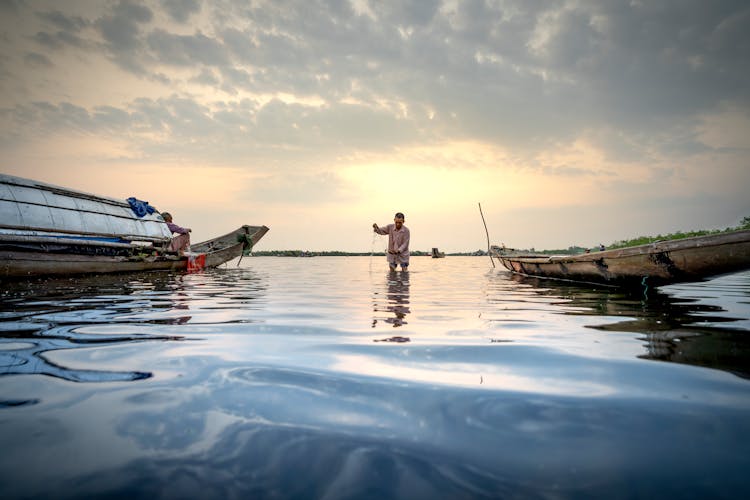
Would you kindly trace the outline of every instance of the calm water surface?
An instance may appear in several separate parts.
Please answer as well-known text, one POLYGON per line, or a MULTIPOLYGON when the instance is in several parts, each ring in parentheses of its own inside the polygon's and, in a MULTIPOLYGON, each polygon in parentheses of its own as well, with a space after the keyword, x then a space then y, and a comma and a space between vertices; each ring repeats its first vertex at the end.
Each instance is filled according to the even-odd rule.
POLYGON ((740 273, 705 282, 626 292, 520 278, 491 267, 487 257, 413 258, 410 273, 389 273, 381 257, 280 258, 258 257, 196 275, 155 273, 0 284, 0 492, 3 498, 79 497, 166 498, 749 498, 750 486, 750 273, 740 273))

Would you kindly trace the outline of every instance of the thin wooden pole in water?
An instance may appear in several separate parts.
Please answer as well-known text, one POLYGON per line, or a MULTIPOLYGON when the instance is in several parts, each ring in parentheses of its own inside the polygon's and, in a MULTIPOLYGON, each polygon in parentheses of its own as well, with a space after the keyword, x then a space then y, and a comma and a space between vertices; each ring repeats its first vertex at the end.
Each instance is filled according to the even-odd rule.
POLYGON ((479 207, 480 214, 484 225, 487 239, 488 249, 488 255, 490 258, 493 268, 497 267, 494 265, 494 261, 491 254, 491 249, 490 240, 486 223, 482 210, 481 203, 478 203, 479 207))

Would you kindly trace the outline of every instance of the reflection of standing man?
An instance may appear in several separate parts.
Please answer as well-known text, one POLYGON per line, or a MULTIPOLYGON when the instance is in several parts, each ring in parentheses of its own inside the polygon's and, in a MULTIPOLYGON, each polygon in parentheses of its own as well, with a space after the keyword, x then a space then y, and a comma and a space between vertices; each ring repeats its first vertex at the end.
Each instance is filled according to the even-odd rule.
POLYGON ((410 232, 408 228, 403 225, 405 217, 403 213, 399 212, 395 214, 394 223, 380 228, 377 223, 373 223, 373 228, 376 233, 389 236, 388 243, 387 259, 391 270, 395 271, 397 266, 401 265, 402 271, 406 271, 409 264, 409 250, 410 232))
MULTIPOLYGON (((394 317, 389 317, 381 320, 395 327, 399 327, 403 325, 407 324, 406 317, 410 312, 409 273, 399 273, 394 271, 390 271, 387 276, 387 292, 385 295, 385 304, 382 302, 383 294, 375 293, 373 297, 373 309, 375 313, 375 317, 373 318, 372 327, 375 328, 379 319, 376 313, 383 312, 393 313, 394 317)), ((387 338, 386 341, 396 341, 387 338)))

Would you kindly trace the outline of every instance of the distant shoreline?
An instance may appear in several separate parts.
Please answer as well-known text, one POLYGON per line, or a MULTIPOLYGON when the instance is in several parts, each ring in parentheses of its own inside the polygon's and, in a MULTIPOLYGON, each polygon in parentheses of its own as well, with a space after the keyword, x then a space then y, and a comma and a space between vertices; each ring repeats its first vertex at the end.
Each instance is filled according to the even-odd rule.
MULTIPOLYGON (((313 251, 291 250, 264 250, 262 251, 253 251, 251 255, 259 257, 263 256, 286 257, 315 257, 338 256, 376 256, 385 257, 385 252, 355 252, 333 251, 313 251)), ((487 252, 482 250, 478 250, 473 252, 467 252, 445 253, 446 256, 487 256, 487 252)), ((409 254, 414 257, 424 256, 431 257, 431 252, 421 251, 413 251, 409 254)))

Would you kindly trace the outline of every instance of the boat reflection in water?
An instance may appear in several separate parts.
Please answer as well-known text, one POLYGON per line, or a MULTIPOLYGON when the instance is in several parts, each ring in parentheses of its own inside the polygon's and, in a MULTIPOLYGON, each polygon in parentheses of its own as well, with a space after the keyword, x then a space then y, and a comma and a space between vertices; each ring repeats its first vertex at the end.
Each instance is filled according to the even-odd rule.
POLYGON ((74 382, 108 382, 137 380, 152 377, 151 372, 78 369, 53 362, 48 358, 51 352, 64 350, 121 345, 135 342, 152 341, 181 340, 182 336, 145 333, 131 325, 116 325, 135 313, 148 309, 173 312, 166 318, 156 318, 139 322, 166 325, 177 325, 187 323, 192 317, 184 314, 186 307, 168 298, 175 276, 163 273, 151 272, 108 275, 87 275, 73 279, 55 278, 5 283, 6 293, 14 295, 14 299, 0 308, 2 315, 0 338, 2 365, 0 376, 39 374, 74 382), (161 297, 159 301, 150 300, 155 297, 161 297), (95 332, 89 328, 98 326, 95 332))
POLYGON ((509 278, 534 293, 547 298, 558 297, 569 315, 601 316, 609 320, 619 317, 628 318, 586 327, 607 332, 629 332, 640 334, 647 352, 638 358, 666 361, 723 370, 750 379, 750 337, 748 330, 750 319, 747 315, 730 316, 720 302, 733 294, 727 292, 736 287, 737 302, 746 307, 750 302, 747 290, 750 274, 742 273, 721 278, 721 283, 679 285, 639 290, 617 289, 578 284, 556 280, 548 280, 514 274, 509 278))
MULTIPOLYGON (((77 276, 73 278, 57 277, 2 281, 4 295, 0 298, 0 376, 38 374, 75 382, 105 382, 139 380, 152 377, 149 371, 121 371, 97 369, 79 369, 52 361, 55 351, 122 346, 144 342, 180 341, 184 339, 180 329, 181 325, 222 322, 254 323, 253 318, 265 294, 265 285, 253 270, 231 268, 227 269, 212 269, 196 274, 174 273, 154 271, 148 272, 77 276)), ((130 364, 127 360, 117 364, 130 364)))

